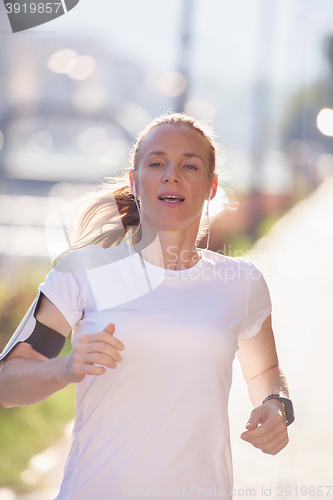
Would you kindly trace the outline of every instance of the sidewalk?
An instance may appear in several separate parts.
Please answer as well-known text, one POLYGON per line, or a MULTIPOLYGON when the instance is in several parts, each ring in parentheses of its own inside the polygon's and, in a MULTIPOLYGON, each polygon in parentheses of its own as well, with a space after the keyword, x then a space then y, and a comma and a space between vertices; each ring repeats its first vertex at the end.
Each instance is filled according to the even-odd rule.
POLYGON ((262 486, 268 495, 271 486, 271 499, 287 498, 291 500, 313 496, 333 497, 333 435, 331 426, 333 414, 332 390, 333 370, 332 356, 333 346, 333 178, 326 180, 314 193, 298 204, 276 223, 267 236, 258 241, 249 257, 262 270, 270 289, 273 307, 272 317, 280 365, 286 375, 291 398, 295 406, 296 421, 288 428, 290 441, 287 447, 275 456, 268 456, 242 442, 238 437, 244 429, 247 417, 243 407, 250 413, 251 407, 239 367, 235 364, 234 379, 230 401, 230 415, 235 478, 235 488, 256 487, 256 496, 263 497, 262 486))

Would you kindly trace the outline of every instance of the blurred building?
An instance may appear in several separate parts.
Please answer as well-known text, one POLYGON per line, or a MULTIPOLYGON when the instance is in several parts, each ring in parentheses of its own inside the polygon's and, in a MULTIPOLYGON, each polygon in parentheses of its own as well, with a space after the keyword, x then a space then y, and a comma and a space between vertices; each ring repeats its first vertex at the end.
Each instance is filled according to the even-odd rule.
MULTIPOLYGON (((118 55, 116 49, 105 49, 97 40, 84 37, 62 38, 31 36, 23 38, 3 37, 0 58, 0 254, 48 255, 43 242, 45 220, 56 207, 78 197, 108 176, 116 175, 126 162, 131 141, 149 120, 171 108, 185 95, 184 110, 192 115, 213 120, 227 154, 226 168, 232 173, 226 191, 232 191, 230 198, 238 198, 237 211, 226 210, 220 217, 211 241, 214 249, 223 247, 234 234, 245 232, 252 241, 259 235, 258 226, 268 217, 283 213, 296 201, 306 195, 328 176, 333 168, 333 155, 331 138, 323 136, 316 125, 316 116, 322 107, 332 106, 324 78, 317 84, 292 91, 277 85, 272 67, 273 43, 271 33, 279 25, 273 11, 262 2, 263 14, 259 24, 257 67, 253 79, 233 85, 226 80, 208 78, 203 74, 199 77, 189 68, 183 74, 180 63, 177 70, 162 65, 146 67, 138 60, 133 61, 118 55), (265 21, 273 28, 268 30, 265 21)), ((195 51, 190 59, 194 61, 195 51)))
POLYGON ((166 101, 182 90, 184 82, 178 72, 163 74, 155 70, 147 74, 136 64, 105 50, 96 42, 85 39, 54 41, 49 38, 41 44, 39 37, 26 37, 24 46, 19 38, 5 37, 0 57, 0 254, 36 256, 47 256, 48 252, 45 244, 45 221, 52 211, 90 190, 109 176, 117 175, 126 163, 131 142, 137 133, 155 116, 165 111, 166 101))

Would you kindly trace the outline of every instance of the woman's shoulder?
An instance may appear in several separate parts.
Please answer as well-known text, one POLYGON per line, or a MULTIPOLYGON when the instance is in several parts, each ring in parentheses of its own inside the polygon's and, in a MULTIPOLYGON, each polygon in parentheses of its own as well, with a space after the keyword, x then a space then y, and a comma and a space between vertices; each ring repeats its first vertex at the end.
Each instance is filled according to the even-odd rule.
POLYGON ((84 273, 90 270, 109 265, 116 261, 121 260, 129 256, 127 245, 120 245, 108 248, 104 248, 98 245, 88 245, 76 250, 69 249, 62 253, 58 258, 54 269, 60 272, 77 273, 84 273))
POLYGON ((243 257, 234 257, 225 255, 221 253, 208 250, 203 250, 203 256, 204 262, 209 266, 215 268, 215 273, 219 273, 225 276, 231 277, 238 280, 245 281, 262 280, 263 275, 260 269, 251 261, 243 257))
POLYGON ((215 264, 220 264, 225 266, 238 267, 244 267, 250 269, 257 269, 257 267, 254 263, 247 259, 243 257, 235 257, 226 255, 222 253, 209 250, 201 250, 203 254, 204 259, 211 262, 215 264))

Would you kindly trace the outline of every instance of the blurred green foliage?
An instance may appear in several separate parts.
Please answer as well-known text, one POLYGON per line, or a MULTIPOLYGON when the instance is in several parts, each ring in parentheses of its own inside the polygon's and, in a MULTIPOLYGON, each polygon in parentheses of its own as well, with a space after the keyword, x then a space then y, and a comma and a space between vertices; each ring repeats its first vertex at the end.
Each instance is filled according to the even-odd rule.
POLYGON ((244 232, 234 233, 230 235, 227 247, 228 251, 227 255, 233 257, 245 257, 246 252, 252 248, 253 244, 251 238, 247 236, 244 232))
MULTIPOLYGON (((74 400, 75 396, 75 386, 72 384, 46 400, 36 405, 6 409, 0 406, 0 486, 12 486, 16 492, 26 491, 32 488, 22 480, 20 474, 28 467, 29 461, 33 456, 53 444, 62 434, 67 423, 74 418, 75 412, 74 400)), ((2 349, 18 325, 36 296, 39 284, 43 281, 50 268, 49 264, 44 261, 27 261, 23 263, 0 262, 0 348, 2 349)), ((66 355, 71 349, 69 337, 61 355, 66 355)))
POLYGON ((265 236, 276 223, 280 219, 288 212, 289 208, 285 208, 287 209, 277 211, 273 213, 268 215, 263 219, 259 225, 258 230, 258 238, 261 238, 265 236))
POLYGON ((50 270, 50 266, 45 260, 39 261, 26 261, 12 260, 8 259, 0 263, 0 348, 2 349, 15 330, 33 301, 37 294, 39 284, 44 280, 46 275, 50 270))

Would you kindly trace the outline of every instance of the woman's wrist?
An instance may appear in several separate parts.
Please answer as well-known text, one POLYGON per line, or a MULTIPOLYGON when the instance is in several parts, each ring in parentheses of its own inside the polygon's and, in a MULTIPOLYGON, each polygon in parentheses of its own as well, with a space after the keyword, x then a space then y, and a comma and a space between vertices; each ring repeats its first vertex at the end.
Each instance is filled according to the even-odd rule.
POLYGON ((52 364, 52 373, 55 384, 59 389, 59 390, 67 386, 71 381, 68 375, 67 362, 67 355, 63 356, 56 358, 54 358, 48 362, 52 364))
POLYGON ((263 404, 271 406, 275 406, 275 407, 283 410, 284 412, 284 406, 283 402, 277 399, 273 399, 273 398, 264 403, 263 404))
POLYGON ((285 408, 283 402, 277 399, 274 398, 270 399, 263 404, 264 406, 268 406, 273 408, 277 410, 283 417, 286 422, 286 417, 285 408))

